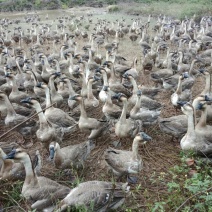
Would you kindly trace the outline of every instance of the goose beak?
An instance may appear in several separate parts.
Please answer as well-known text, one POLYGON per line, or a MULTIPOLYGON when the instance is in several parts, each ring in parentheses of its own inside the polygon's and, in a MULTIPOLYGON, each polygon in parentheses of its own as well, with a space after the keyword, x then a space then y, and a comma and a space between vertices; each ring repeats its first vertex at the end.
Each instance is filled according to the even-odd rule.
POLYGON ((54 147, 50 147, 50 159, 53 160, 55 151, 54 152, 54 147))
POLYGON ((137 96, 141 96, 142 95, 142 91, 140 90, 137 91, 137 96))
POLYGON ((73 95, 75 96, 72 96, 68 99, 71 100, 77 100, 78 95, 73 95))
POLYGON ((143 138, 144 141, 151 141, 152 139, 152 137, 151 137, 145 133, 143 132, 142 132, 139 134, 141 138, 143 138))
POLYGON ((103 86, 103 91, 108 91, 109 86, 103 86))
POLYGON ((24 99, 23 99, 19 102, 22 103, 30 103, 31 102, 31 98, 29 97, 24 99))
POLYGON ((202 103, 200 103, 198 104, 196 109, 199 110, 201 110, 203 108, 204 104, 202 103))
POLYGON ((94 75, 93 79, 95 80, 93 81, 99 81, 101 79, 95 75, 94 75))
POLYGON ((184 101, 178 101, 177 104, 182 107, 183 106, 188 102, 184 101))
POLYGON ((208 95, 205 95, 205 101, 212 101, 212 97, 211 99, 208 95))
POLYGON ((198 71, 202 74, 206 73, 205 72, 205 69, 199 69, 198 71))
POLYGON ((188 72, 186 72, 183 74, 183 78, 189 78, 189 76, 188 72))
POLYGON ((3 158, 4 160, 9 159, 14 159, 16 151, 16 149, 13 150, 3 158))

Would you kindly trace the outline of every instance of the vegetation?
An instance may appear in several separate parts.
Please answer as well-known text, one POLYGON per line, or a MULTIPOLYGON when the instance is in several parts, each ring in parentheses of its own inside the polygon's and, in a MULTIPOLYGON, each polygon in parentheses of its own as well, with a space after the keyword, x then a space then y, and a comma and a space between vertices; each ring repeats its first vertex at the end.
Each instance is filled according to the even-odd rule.
POLYGON ((4 0, 0 0, 0 11, 20 11, 25 10, 56 9, 65 9, 76 6, 83 6, 102 7, 108 5, 112 6, 108 8, 109 12, 114 12, 122 10, 124 12, 134 15, 145 15, 149 14, 156 15, 163 14, 173 16, 180 19, 193 16, 195 13, 197 18, 204 14, 211 14, 212 8, 212 0, 186 0, 188 1, 180 0, 134 0, 134 3, 132 5, 132 1, 127 0, 123 1, 119 0, 68 0, 32 0, 34 1, 26 0, 10 0, 8 1, 4 0))

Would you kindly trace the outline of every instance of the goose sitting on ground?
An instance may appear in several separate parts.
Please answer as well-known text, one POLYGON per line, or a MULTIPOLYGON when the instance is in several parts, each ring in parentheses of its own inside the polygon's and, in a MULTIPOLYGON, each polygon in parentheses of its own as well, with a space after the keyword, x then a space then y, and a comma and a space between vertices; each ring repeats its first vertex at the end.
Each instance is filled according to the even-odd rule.
POLYGON ((24 169, 23 164, 19 163, 14 163, 14 161, 12 160, 3 160, 6 155, 4 151, 0 147, 0 156, 1 166, 0 175, 0 179, 6 179, 10 180, 14 178, 15 179, 23 179, 24 177, 24 169))
POLYGON ((182 91, 182 80, 183 80, 189 77, 188 73, 186 72, 184 73, 179 76, 178 85, 176 90, 171 96, 171 102, 175 107, 176 108, 180 106, 176 103, 179 101, 190 101, 192 97, 191 90, 185 89, 187 90, 182 91))
POLYGON ((53 211, 54 208, 58 201, 58 200, 62 199, 70 192, 70 188, 69 188, 58 183, 52 180, 45 177, 41 176, 38 177, 33 170, 32 163, 31 159, 29 154, 20 148, 12 150, 8 155, 4 156, 5 161, 7 159, 13 159, 15 163, 19 162, 23 163, 25 169, 26 175, 21 194, 22 194, 24 198, 32 203, 31 208, 39 211, 42 210, 48 210, 53 211))
POLYGON ((67 211, 65 210, 70 206, 72 211, 73 207, 80 207, 80 206, 84 207, 86 211, 106 212, 107 211, 112 210, 116 210, 124 203, 126 196, 129 191, 130 188, 127 183, 116 183, 101 181, 87 181, 89 182, 85 182, 81 183, 76 187, 72 190, 70 192, 59 204, 58 210, 55 211, 58 212, 67 211))
MULTIPOLYGON (((138 148, 139 144, 140 141, 144 141, 143 144, 147 143, 146 142, 151 140, 151 136, 150 138, 146 133, 142 132, 139 132, 135 137, 133 141, 132 147, 132 151, 119 150, 112 148, 107 149, 105 152, 105 160, 108 166, 112 169, 113 173, 119 177, 123 176, 124 175, 134 174, 138 174, 141 170, 143 167, 143 163, 141 158, 138 152, 138 148)), ((130 178, 129 176, 129 180, 133 180, 130 178)))
POLYGON ((92 141, 87 141, 79 144, 73 145, 72 145, 61 148, 60 149, 60 145, 56 142, 51 142, 49 146, 50 156, 51 160, 52 158, 53 160, 56 168, 64 169, 72 167, 71 166, 77 169, 84 167, 84 162, 90 154, 95 145, 94 145, 92 141))
POLYGON ((195 151, 197 154, 209 157, 212 157, 212 144, 210 140, 209 140, 204 136, 196 131, 195 130, 195 122, 194 109, 192 105, 188 102, 187 103, 183 102, 178 102, 178 104, 180 104, 182 111, 187 117, 188 125, 187 132, 183 138, 181 139, 180 143, 182 150, 186 151, 191 150, 195 151))

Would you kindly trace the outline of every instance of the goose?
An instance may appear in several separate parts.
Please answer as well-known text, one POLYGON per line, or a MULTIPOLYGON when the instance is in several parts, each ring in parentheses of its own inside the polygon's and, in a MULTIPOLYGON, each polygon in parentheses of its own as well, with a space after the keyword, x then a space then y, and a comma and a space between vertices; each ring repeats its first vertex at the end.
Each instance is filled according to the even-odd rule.
MULTIPOLYGON (((135 106, 137 99, 138 86, 135 79, 134 79, 132 75, 126 73, 126 74, 123 75, 123 78, 126 79, 130 80, 131 84, 132 84, 133 88, 132 94, 128 100, 128 110, 130 110, 135 106)), ((141 102, 141 107, 146 108, 151 110, 155 110, 160 108, 163 106, 160 103, 155 100, 152 99, 144 95, 142 95, 141 98, 142 99, 141 102)))
POLYGON ((85 208, 85 210, 89 211, 104 212, 111 210, 117 210, 124 202, 126 197, 129 192, 130 188, 127 183, 115 183, 103 181, 89 181, 81 183, 79 185, 72 190, 70 192, 59 204, 58 208, 55 212, 60 212, 65 211, 69 207, 79 207, 81 206, 85 208))
POLYGON ((49 146, 50 156, 50 157, 54 162, 55 167, 60 169, 64 169, 72 167, 78 169, 84 167, 84 161, 87 159, 91 152, 94 147, 93 141, 89 140, 79 144, 67 146, 62 148, 60 146, 57 142, 51 142, 49 146))
POLYGON ((24 121, 28 118, 27 117, 19 114, 17 114, 8 98, 5 94, 0 92, 0 98, 3 100, 7 110, 7 114, 4 121, 6 126, 13 127, 21 123, 21 122, 24 122, 23 124, 17 127, 16 130, 23 136, 24 140, 32 137, 33 134, 37 127, 36 123, 34 120, 30 120, 26 122, 25 123, 24 121))
POLYGON ((108 84, 111 90, 112 91, 116 93, 120 93, 119 92, 123 93, 127 96, 129 97, 131 94, 132 93, 121 84, 121 78, 119 77, 115 74, 114 65, 111 61, 107 61, 102 65, 106 65, 110 70, 110 76, 108 80, 108 84))
POLYGON ((137 95, 137 100, 135 105, 130 112, 130 118, 137 120, 141 120, 143 124, 144 127, 152 124, 156 123, 159 116, 161 112, 160 110, 152 110, 146 109, 141 107, 142 98, 142 94, 141 90, 138 90, 137 95))
POLYGON ((54 103, 56 102, 56 106, 59 108, 61 108, 61 106, 63 103, 63 97, 58 93, 57 92, 54 84, 54 80, 58 77, 62 75, 61 74, 60 72, 56 72, 52 74, 51 75, 49 78, 49 85, 48 83, 50 90, 51 101, 54 103))
POLYGON ((95 74, 93 77, 89 77, 88 79, 87 88, 87 97, 84 101, 85 106, 86 108, 89 107, 98 107, 99 103, 99 100, 97 99, 96 98, 93 94, 92 90, 92 86, 94 82, 99 80, 99 79, 95 74))
POLYGON ((29 95, 24 92, 18 90, 18 86, 17 86, 15 78, 13 74, 9 72, 7 72, 5 76, 7 78, 8 78, 12 85, 12 90, 10 94, 9 93, 9 97, 10 101, 15 103, 19 104, 21 99, 25 98, 29 95))
POLYGON ((126 118, 127 110, 127 105, 128 103, 127 98, 124 94, 120 93, 113 95, 113 98, 118 100, 119 101, 123 102, 123 107, 121 115, 119 119, 115 125, 115 131, 116 137, 117 135, 120 139, 122 138, 129 137, 133 137, 140 131, 141 131, 142 126, 142 122, 139 120, 135 120, 128 118, 128 119, 126 118))
POLYGON ((52 124, 62 128, 64 130, 68 132, 75 130, 75 124, 76 124, 75 120, 62 110, 58 108, 51 106, 51 101, 50 92, 48 86, 44 84, 42 84, 41 87, 42 88, 45 90, 46 98, 46 107, 50 107, 49 108, 45 110, 45 115, 47 120, 52 124))
POLYGON ((11 159, 13 159, 15 163, 19 162, 23 163, 25 170, 26 175, 25 178, 21 193, 24 198, 29 201, 32 202, 31 208, 33 209, 40 210, 53 210, 57 202, 62 199, 70 192, 70 188, 66 186, 60 184, 48 178, 41 176, 37 176, 33 169, 30 155, 27 152, 20 148, 18 148, 13 150, 3 158, 6 160, 11 159))
POLYGON ((97 120, 98 119, 88 117, 85 108, 84 101, 83 97, 78 94, 76 95, 71 97, 70 99, 78 102, 80 106, 80 117, 78 123, 79 128, 84 131, 88 131, 90 132, 90 136, 89 134, 88 139, 94 139, 100 136, 106 131, 108 123, 104 121, 104 122, 97 120))
POLYGON ((184 115, 179 115, 170 117, 166 118, 163 118, 159 116, 158 119, 159 126, 161 131, 167 134, 172 136, 172 140, 173 140, 175 136, 175 138, 180 139, 184 136, 187 131, 188 124, 187 121, 187 117, 184 115))
POLYGON ((162 82, 162 78, 166 78, 171 76, 175 73, 174 72, 172 68, 171 60, 172 54, 170 54, 168 60, 168 64, 166 69, 161 69, 156 71, 152 73, 151 72, 151 77, 152 81, 156 83, 160 83, 162 82))
POLYGON ((17 179, 22 179, 24 178, 24 174, 23 173, 24 169, 23 164, 19 163, 14 163, 14 161, 12 160, 3 160, 6 155, 6 154, 1 147, 0 150, 0 157, 1 165, 0 176, 0 180, 6 179, 10 180, 14 178, 17 179))
POLYGON ((112 169, 113 173, 119 177, 123 176, 124 175, 137 174, 142 170, 143 166, 142 158, 141 157, 138 152, 139 142, 142 141, 144 145, 146 142, 151 140, 152 138, 145 133, 143 132, 139 132, 135 137, 132 144, 132 151, 120 150, 115 149, 110 147, 106 150, 104 154, 104 158, 106 162, 110 169, 112 169))
POLYGON ((181 147, 183 151, 193 150, 194 151, 198 154, 210 157, 212 156, 212 143, 206 138, 201 134, 197 133, 195 130, 195 124, 194 109, 192 105, 188 102, 179 102, 180 106, 181 104, 181 109, 183 113, 187 116, 188 125, 187 132, 183 137, 180 142, 181 147))
POLYGON ((180 101, 190 101, 192 97, 191 92, 191 90, 187 89, 182 92, 182 80, 184 80, 184 79, 189 77, 187 72, 184 73, 179 76, 178 85, 176 90, 171 96, 171 102, 175 107, 176 109, 179 106, 177 102, 180 101))
MULTIPOLYGON (((22 106, 16 103, 12 103, 12 107, 13 107, 16 113, 26 117, 33 113, 32 109, 25 107, 22 106)), ((7 95, 3 92, 0 89, 0 103, 1 101, 0 107, 0 111, 2 116, 5 117, 7 114, 7 108, 5 103, 5 99, 7 99, 8 99, 7 95)), ((8 101, 6 100, 8 102, 9 100, 8 101)))
POLYGON ((29 97, 20 101, 23 103, 29 104, 35 109, 38 114, 39 122, 39 127, 36 132, 37 139, 43 144, 46 149, 48 149, 49 144, 52 140, 58 142, 62 140, 62 132, 59 131, 59 129, 53 127, 47 120, 38 101, 36 99, 29 97))
POLYGON ((114 119, 118 119, 120 116, 122 112, 122 110, 118 105, 114 104, 113 103, 111 97, 110 90, 109 86, 103 86, 103 91, 105 91, 106 95, 106 99, 104 104, 102 108, 102 111, 107 119, 108 120, 114 119))

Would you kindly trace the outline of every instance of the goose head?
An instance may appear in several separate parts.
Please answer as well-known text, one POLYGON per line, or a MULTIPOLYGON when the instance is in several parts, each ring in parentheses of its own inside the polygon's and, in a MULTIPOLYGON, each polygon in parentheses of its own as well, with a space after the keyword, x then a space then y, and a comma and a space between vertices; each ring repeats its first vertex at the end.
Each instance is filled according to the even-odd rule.
POLYGON ((143 141, 143 144, 147 143, 147 142, 152 140, 152 138, 144 132, 140 132, 135 136, 135 140, 136 139, 140 141, 143 141))
POLYGON ((203 102, 203 101, 207 103, 208 104, 210 104, 212 102, 212 98, 207 95, 200 95, 196 97, 193 101, 192 105, 195 109, 199 109, 199 103, 203 102))
POLYGON ((103 65, 108 67, 109 69, 111 67, 113 63, 110 61, 105 61, 103 64, 103 65))
POLYGON ((200 69, 198 70, 200 74, 205 75, 209 75, 210 74, 207 69, 200 69))
POLYGON ((82 96, 81 96, 78 94, 75 95, 70 97, 69 100, 73 100, 81 102, 80 101, 82 100, 82 96))
POLYGON ((100 80, 100 78, 95 75, 93 76, 88 78, 88 82, 92 82, 90 81, 95 82, 100 80))
POLYGON ((32 97, 28 97, 26 98, 21 100, 20 102, 22 103, 26 103, 32 105, 33 105, 33 104, 38 102, 38 99, 36 99, 32 97))
POLYGON ((111 97, 113 98, 111 99, 117 99, 118 101, 122 101, 122 102, 127 100, 127 98, 125 94, 121 93, 117 93, 111 97))
POLYGON ((185 115, 189 115, 193 113, 194 111, 194 109, 191 103, 189 102, 178 101, 177 103, 180 107, 181 105, 181 109, 182 111, 185 115))
POLYGON ((103 71, 107 72, 106 71, 104 67, 100 67, 96 69, 95 72, 96 73, 103 73, 103 71))
POLYGON ((106 92, 110 90, 109 86, 103 86, 102 90, 103 88, 103 92, 104 90, 106 92))
POLYGON ((202 110, 206 109, 207 105, 207 102, 205 101, 201 101, 203 102, 199 102, 196 109, 198 110, 202 110))
POLYGON ((142 94, 142 91, 140 90, 137 91, 137 95, 139 98, 142 94))
POLYGON ((55 77, 54 78, 60 77, 61 76, 61 72, 55 72, 50 75, 55 77))
POLYGON ((51 142, 49 145, 50 159, 53 160, 55 155, 56 150, 59 149, 60 149, 60 147, 58 143, 56 142, 51 142))
POLYGON ((15 163, 16 162, 23 162, 24 160, 24 158, 28 157, 28 153, 26 152, 21 148, 16 148, 18 149, 14 149, 8 154, 3 158, 4 160, 9 159, 13 159, 15 163))

